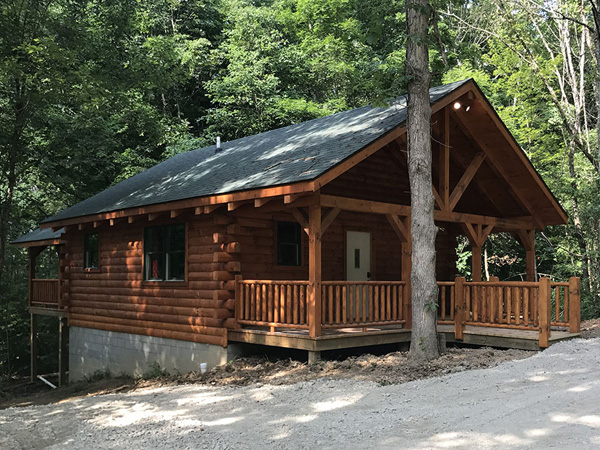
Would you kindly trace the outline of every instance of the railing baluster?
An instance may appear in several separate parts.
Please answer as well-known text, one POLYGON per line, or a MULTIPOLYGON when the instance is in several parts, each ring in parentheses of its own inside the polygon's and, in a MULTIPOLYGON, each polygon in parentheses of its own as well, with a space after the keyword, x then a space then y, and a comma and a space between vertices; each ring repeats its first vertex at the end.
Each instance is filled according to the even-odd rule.
POLYGON ((341 295, 340 286, 335 286, 335 323, 337 324, 341 323, 340 311, 341 305, 341 295))
POLYGON ((306 316, 306 303, 305 286, 297 286, 299 287, 300 295, 300 322, 301 324, 305 324, 307 323, 306 316))
POLYGON ((348 287, 346 286, 342 286, 342 320, 343 324, 346 324, 347 322, 348 309, 347 308, 347 295, 348 287))

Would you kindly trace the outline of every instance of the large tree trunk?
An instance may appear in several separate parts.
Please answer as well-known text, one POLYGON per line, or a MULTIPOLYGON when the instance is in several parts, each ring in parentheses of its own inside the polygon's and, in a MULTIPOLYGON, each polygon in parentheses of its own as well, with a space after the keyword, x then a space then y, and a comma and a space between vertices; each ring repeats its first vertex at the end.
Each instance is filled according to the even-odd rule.
POLYGON ((413 358, 432 359, 439 356, 436 325, 437 287, 435 276, 435 240, 437 229, 433 221, 434 203, 432 188, 432 163, 430 129, 431 110, 429 96, 430 74, 428 64, 428 46, 427 42, 428 22, 431 10, 428 0, 410 0, 406 2, 407 16, 407 48, 406 71, 409 78, 408 89, 408 106, 407 127, 411 200, 412 213, 411 218, 412 258, 411 280, 412 294, 412 329, 410 353, 413 358))

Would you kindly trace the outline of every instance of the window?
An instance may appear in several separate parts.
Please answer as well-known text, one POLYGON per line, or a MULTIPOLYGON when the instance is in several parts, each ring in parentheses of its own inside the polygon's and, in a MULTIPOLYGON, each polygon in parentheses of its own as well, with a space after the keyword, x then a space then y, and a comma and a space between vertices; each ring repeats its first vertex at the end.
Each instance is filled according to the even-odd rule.
POLYGON ((185 278, 185 224, 175 224, 171 225, 149 227, 145 229, 144 242, 144 279, 150 281, 183 281, 185 278))
POLYGON ((94 269, 99 267, 99 236, 97 232, 92 234, 86 234, 84 238, 84 269, 94 269))
POLYGON ((296 266, 301 266, 301 228, 299 224, 294 222, 277 222, 277 265, 296 266))

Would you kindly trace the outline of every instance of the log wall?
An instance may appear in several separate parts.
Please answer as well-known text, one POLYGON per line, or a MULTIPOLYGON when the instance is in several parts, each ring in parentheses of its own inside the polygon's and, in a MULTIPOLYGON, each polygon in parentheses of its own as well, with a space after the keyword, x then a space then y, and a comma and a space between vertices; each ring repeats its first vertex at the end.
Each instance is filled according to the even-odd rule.
POLYGON ((225 327, 232 325, 235 293, 235 275, 239 273, 239 243, 232 241, 226 233, 226 217, 216 214, 206 216, 181 216, 172 220, 119 224, 113 227, 106 226, 96 229, 100 234, 100 261, 98 269, 87 270, 83 268, 83 242, 85 231, 69 233, 68 285, 63 285, 69 305, 69 325, 77 326, 221 345, 227 344, 225 327), (187 280, 183 282, 155 282, 143 280, 143 227, 187 221, 187 280))

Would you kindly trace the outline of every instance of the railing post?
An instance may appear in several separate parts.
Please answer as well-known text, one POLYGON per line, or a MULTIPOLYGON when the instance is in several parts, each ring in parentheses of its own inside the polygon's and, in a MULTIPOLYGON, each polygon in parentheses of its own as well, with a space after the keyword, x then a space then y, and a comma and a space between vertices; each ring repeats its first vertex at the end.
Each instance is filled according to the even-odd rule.
POLYGON ((33 294, 33 279, 35 278, 36 270, 36 258, 37 254, 36 254, 33 246, 28 249, 29 259, 29 308, 32 304, 33 294))
POLYGON ((455 307, 454 315, 455 325, 455 339, 459 340, 463 340, 464 332, 466 324, 466 310, 465 312, 466 305, 465 300, 464 289, 465 277, 455 277, 455 286, 454 293, 455 297, 454 301, 455 307))
POLYGON ((539 348, 545 348, 549 347, 549 341, 551 333, 550 327, 551 321, 551 291, 550 278, 544 277, 539 279, 539 309, 538 307, 539 315, 539 348))
POLYGON ((580 308, 580 277, 571 277, 569 280, 569 333, 580 333, 580 317, 581 313, 580 308))
POLYGON ((320 336, 322 328, 322 309, 321 286, 321 206, 309 206, 309 277, 310 287, 309 291, 308 312, 307 316, 309 328, 309 337, 314 338, 320 336))
POLYGON ((235 299, 234 322, 234 329, 240 329, 241 325, 237 322, 240 316, 242 311, 242 298, 241 289, 243 289, 241 282, 243 277, 240 275, 235 275, 235 299))
MULTIPOLYGON (((498 305, 498 297, 499 299, 498 291, 498 287, 494 287, 488 288, 488 290, 490 297, 489 303, 490 307, 488 311, 488 315, 489 323, 493 324, 500 322, 498 311, 499 310, 498 305)), ((488 282, 499 282, 499 278, 495 276, 490 276, 488 282)))

